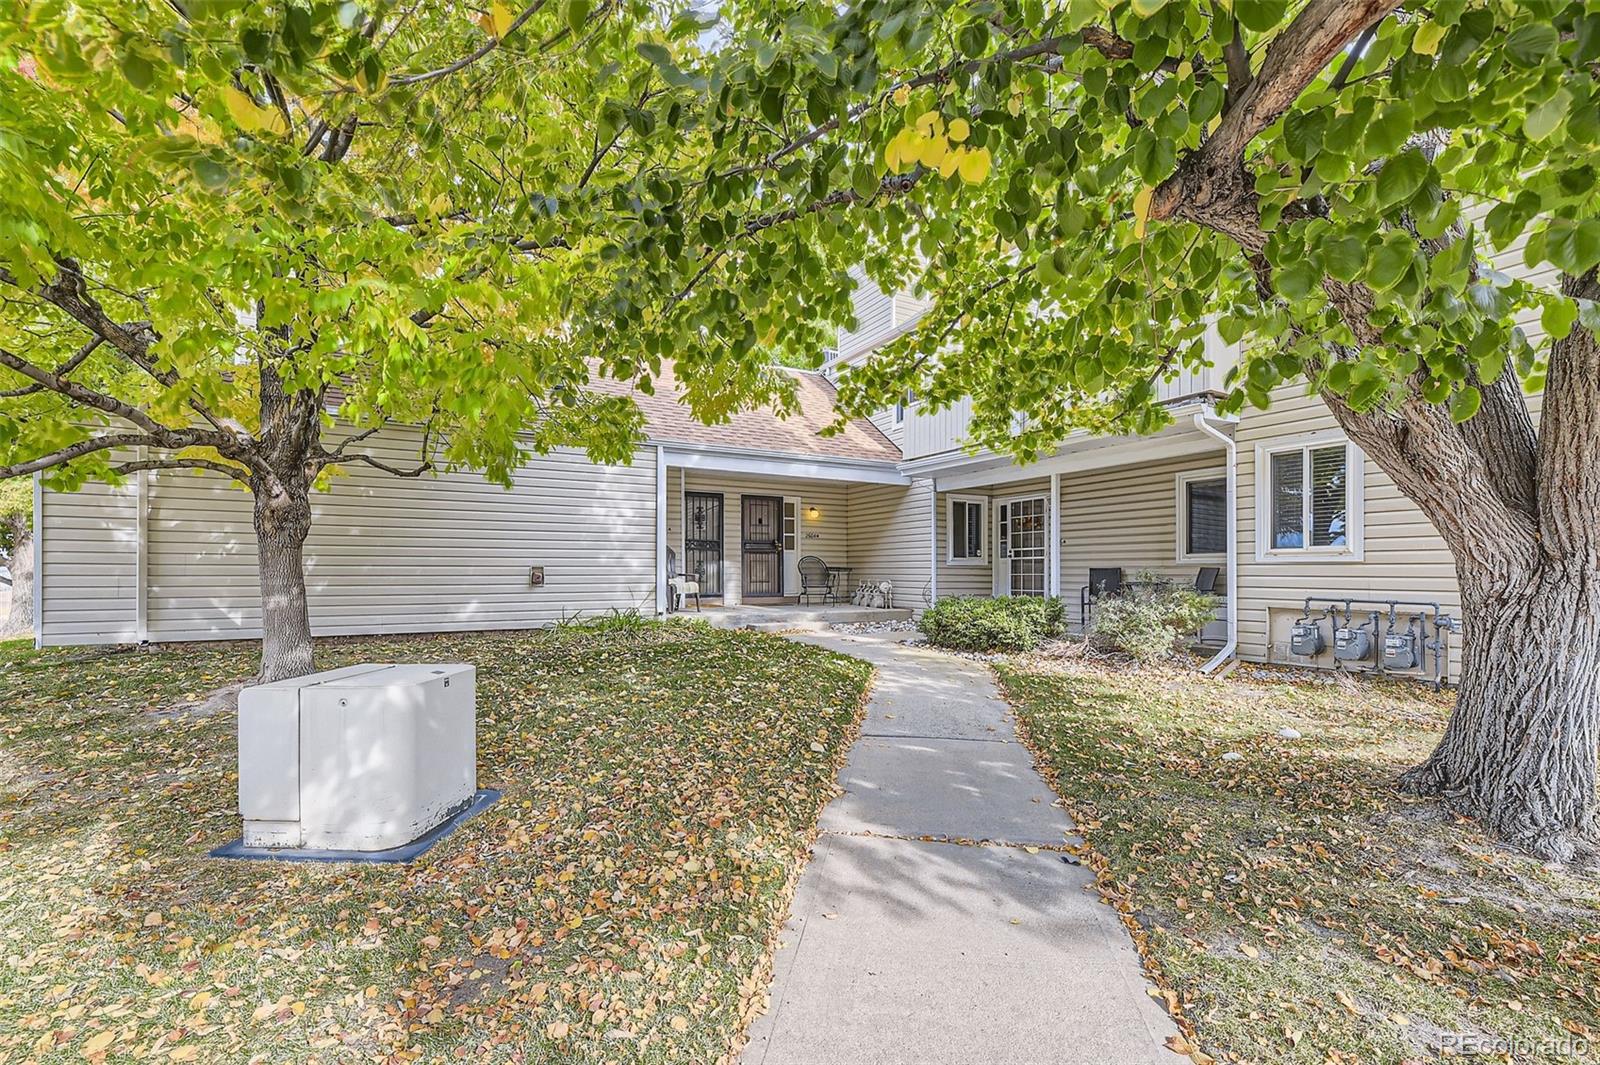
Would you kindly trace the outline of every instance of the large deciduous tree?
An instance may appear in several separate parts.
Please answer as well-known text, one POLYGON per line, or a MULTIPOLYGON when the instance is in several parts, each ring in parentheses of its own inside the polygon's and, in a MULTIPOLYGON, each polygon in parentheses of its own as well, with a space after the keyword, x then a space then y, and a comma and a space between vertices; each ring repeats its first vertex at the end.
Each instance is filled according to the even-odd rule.
POLYGON ((815 343, 833 306, 807 312, 803 291, 787 298, 804 328, 758 346, 755 321, 693 291, 702 228, 684 206, 713 149, 698 83, 662 64, 671 49, 695 53, 706 21, 630 0, 538 0, 532 3, 157 3, 112 0, 95 4, 8 4, 0 15, 0 479, 41 472, 55 489, 155 470, 201 471, 230 478, 252 494, 262 602, 264 680, 293 676, 313 668, 302 553, 312 520, 312 490, 343 466, 366 464, 403 477, 468 466, 504 483, 527 453, 575 444, 600 461, 627 461, 640 437, 641 416, 629 396, 585 389, 597 377, 648 387, 670 350, 696 415, 712 420, 755 400, 787 401, 783 377, 768 370, 771 355, 815 343), (669 266, 653 271, 653 357, 630 338, 647 301, 627 301, 637 263, 651 259, 669 266), (403 464, 369 449, 385 426, 421 429, 418 453, 403 464))
MULTIPOLYGON (((1600 140, 1600 12, 1590 3, 1437 1, 1403 8, 1395 1, 1068 0, 1062 3, 871 4, 831 24, 834 55, 876 54, 897 69, 845 103, 833 100, 834 73, 813 63, 789 92, 825 100, 810 124, 746 123, 747 134, 768 145, 766 174, 822 172, 817 189, 871 200, 869 271, 885 285, 920 284, 935 301, 923 325, 845 381, 847 404, 863 412, 911 389, 933 408, 970 394, 974 442, 1031 458, 1072 430, 1147 431, 1166 423, 1154 387, 1164 376, 1201 363, 1208 322, 1246 349, 1229 407, 1267 403, 1275 387, 1299 381, 1322 397, 1346 432, 1429 518, 1455 555, 1468 637, 1458 705, 1439 749, 1404 782, 1476 815, 1511 841, 1564 859, 1595 832, 1597 736, 1600 732, 1600 352, 1595 341, 1600 228, 1595 162, 1600 140), (1491 253, 1520 244, 1523 261, 1553 279, 1543 287, 1490 268, 1491 253), (1535 346, 1518 324, 1541 319, 1545 338, 1535 346), (1537 433, 1526 396, 1543 393, 1537 433), (898 177, 892 200, 877 184, 898 177)), ((777 55, 807 47, 774 24, 777 55)))
POLYGON ((1436 755, 1409 777, 1525 846, 1563 858, 1594 828, 1600 654, 1600 353, 1595 344, 1599 15, 1582 2, 1334 0, 883 0, 851 5, 762 1, 723 4, 715 20, 614 0, 538 0, 530 5, 418 3, 135 4, 41 5, 0 14, 0 364, 21 375, 0 425, 0 473, 46 468, 59 484, 165 463, 221 468, 255 492, 269 615, 268 675, 310 666, 298 565, 310 484, 332 464, 361 460, 360 435, 392 419, 430 426, 428 462, 475 464, 504 479, 526 448, 580 441, 599 457, 623 457, 637 438, 638 414, 624 396, 598 401, 583 390, 597 374, 649 386, 664 357, 676 358, 696 415, 714 420, 745 401, 785 398, 769 360, 818 357, 829 324, 848 320, 851 264, 888 286, 919 284, 935 301, 925 323, 845 382, 845 405, 864 412, 911 388, 933 407, 972 395, 975 442, 1032 458, 1073 430, 1151 431, 1164 423, 1154 383, 1203 359, 1207 323, 1246 346, 1231 405, 1266 404, 1275 386, 1302 379, 1440 531, 1457 558, 1469 643, 1457 712, 1436 755), (1521 243, 1524 260, 1556 278, 1543 288, 1490 269, 1489 252, 1521 243), (355 431, 324 445, 331 407, 355 431), (1540 317, 1548 340, 1532 346, 1516 323, 1540 317), (1544 395, 1536 434, 1524 393, 1544 395))

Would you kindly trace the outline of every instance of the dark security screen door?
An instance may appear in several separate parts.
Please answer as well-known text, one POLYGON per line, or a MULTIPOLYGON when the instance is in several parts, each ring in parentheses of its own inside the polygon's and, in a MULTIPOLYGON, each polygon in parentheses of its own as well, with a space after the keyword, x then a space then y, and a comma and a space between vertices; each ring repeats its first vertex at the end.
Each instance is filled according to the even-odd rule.
POLYGON ((700 580, 702 596, 715 597, 723 595, 723 552, 724 502, 722 494, 689 492, 684 497, 685 520, 684 537, 685 560, 684 567, 685 573, 700 580))
POLYGON ((783 565, 779 526, 782 503, 779 497, 745 496, 742 500, 742 554, 743 598, 752 598, 778 596, 782 594, 783 565))

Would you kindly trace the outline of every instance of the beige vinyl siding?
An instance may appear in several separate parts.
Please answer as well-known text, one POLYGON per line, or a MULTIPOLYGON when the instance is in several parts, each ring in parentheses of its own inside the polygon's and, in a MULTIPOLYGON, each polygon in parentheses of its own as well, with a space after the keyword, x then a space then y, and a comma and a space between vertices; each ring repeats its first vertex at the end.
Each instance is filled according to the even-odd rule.
POLYGON ((1218 450, 1147 464, 1134 464, 1061 476, 1061 587, 1069 621, 1081 622, 1081 594, 1091 568, 1121 567, 1129 580, 1142 571, 1150 571, 1179 583, 1192 584, 1200 565, 1225 563, 1179 562, 1177 477, 1182 473, 1215 472, 1220 478, 1226 474, 1226 456, 1219 446, 1218 450))
POLYGON ((932 300, 903 289, 892 296, 894 320, 897 327, 904 327, 914 323, 924 315, 934 305, 932 300))
POLYGON ((136 482, 131 478, 118 487, 92 483, 71 494, 46 490, 40 495, 39 513, 35 516, 40 554, 36 578, 40 600, 40 614, 35 626, 44 645, 135 642, 137 638, 138 511, 136 482))
POLYGON ((871 416, 870 421, 898 448, 903 449, 904 418, 897 422, 894 408, 890 407, 871 416))
MULTIPOLYGON (((847 486, 842 482, 785 479, 686 469, 682 471, 685 492, 721 493, 724 500, 723 567, 723 602, 732 605, 742 601, 742 496, 799 497, 801 513, 797 556, 817 555, 830 565, 848 564, 848 525, 847 486), (813 505, 819 513, 814 520, 805 513, 813 505)), ((681 510, 674 512, 669 503, 668 540, 681 553, 683 541, 683 519, 681 510)), ((784 558, 786 573, 793 568, 790 558, 784 558)))
MULTIPOLYGON (((1438 600, 1443 610, 1460 618, 1460 602, 1451 553, 1425 516, 1369 458, 1364 460, 1364 553, 1361 561, 1326 559, 1256 561, 1256 447, 1307 434, 1339 431, 1336 421, 1320 398, 1307 395, 1303 384, 1288 384, 1275 389, 1269 410, 1246 410, 1234 434, 1238 445, 1239 591, 1239 635, 1241 656, 1251 660, 1298 661, 1287 652, 1288 627, 1300 615, 1306 596, 1438 600)), ((1455 644, 1453 670, 1459 660, 1459 640, 1455 644)))
POLYGON ((680 467, 669 467, 667 471, 667 544, 676 553, 680 568, 685 560, 685 551, 683 540, 684 470, 680 467))
MULTIPOLYGON (((655 611, 655 453, 641 449, 631 466, 596 466, 578 451, 561 451, 529 461, 508 491, 466 471, 404 480, 365 466, 349 466, 313 499, 313 526, 304 551, 312 631, 320 635, 537 627, 570 617, 633 609, 655 611), (544 566, 545 587, 530 587, 531 566, 544 566)), ((147 472, 147 638, 158 641, 260 636, 260 608, 250 496, 217 475, 184 471, 147 472)), ((398 465, 415 459, 416 440, 395 432, 368 441, 372 453, 398 465)), ((89 642, 96 634, 49 626, 47 642, 89 642)), ((46 503, 47 533, 56 529, 63 496, 46 503)), ((101 642, 131 639, 131 627, 100 637, 101 642)), ((124 614, 132 614, 137 595, 130 586, 124 614)))
POLYGON ((848 555, 855 581, 892 582, 895 607, 920 610, 925 606, 924 593, 929 580, 929 495, 931 482, 922 479, 909 486, 851 484, 846 491, 849 512, 848 555))
POLYGON ((857 283, 851 298, 856 325, 854 329, 840 329, 838 333, 838 349, 844 359, 874 344, 895 328, 895 299, 885 293, 858 268, 850 270, 850 276, 857 283))

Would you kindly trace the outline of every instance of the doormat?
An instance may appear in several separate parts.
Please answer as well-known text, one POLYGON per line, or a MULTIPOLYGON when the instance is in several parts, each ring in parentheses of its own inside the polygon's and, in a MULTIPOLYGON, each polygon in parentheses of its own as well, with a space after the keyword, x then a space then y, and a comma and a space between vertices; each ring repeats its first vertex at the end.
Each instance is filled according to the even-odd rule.
POLYGON ((246 847, 241 838, 209 851, 209 857, 239 860, 263 860, 331 862, 390 863, 409 862, 425 852, 460 826, 494 804, 502 796, 498 790, 480 789, 465 807, 415 840, 401 846, 379 851, 330 850, 303 848, 246 847))

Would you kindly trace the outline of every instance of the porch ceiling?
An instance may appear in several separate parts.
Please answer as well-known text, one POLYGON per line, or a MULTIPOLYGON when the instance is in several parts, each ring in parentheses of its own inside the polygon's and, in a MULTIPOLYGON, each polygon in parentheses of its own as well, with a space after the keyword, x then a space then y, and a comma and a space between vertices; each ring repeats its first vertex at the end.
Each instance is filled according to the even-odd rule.
POLYGON ((845 459, 772 453, 758 454, 718 448, 665 445, 665 461, 668 466, 704 471, 800 479, 879 484, 908 485, 912 480, 890 462, 845 459))

